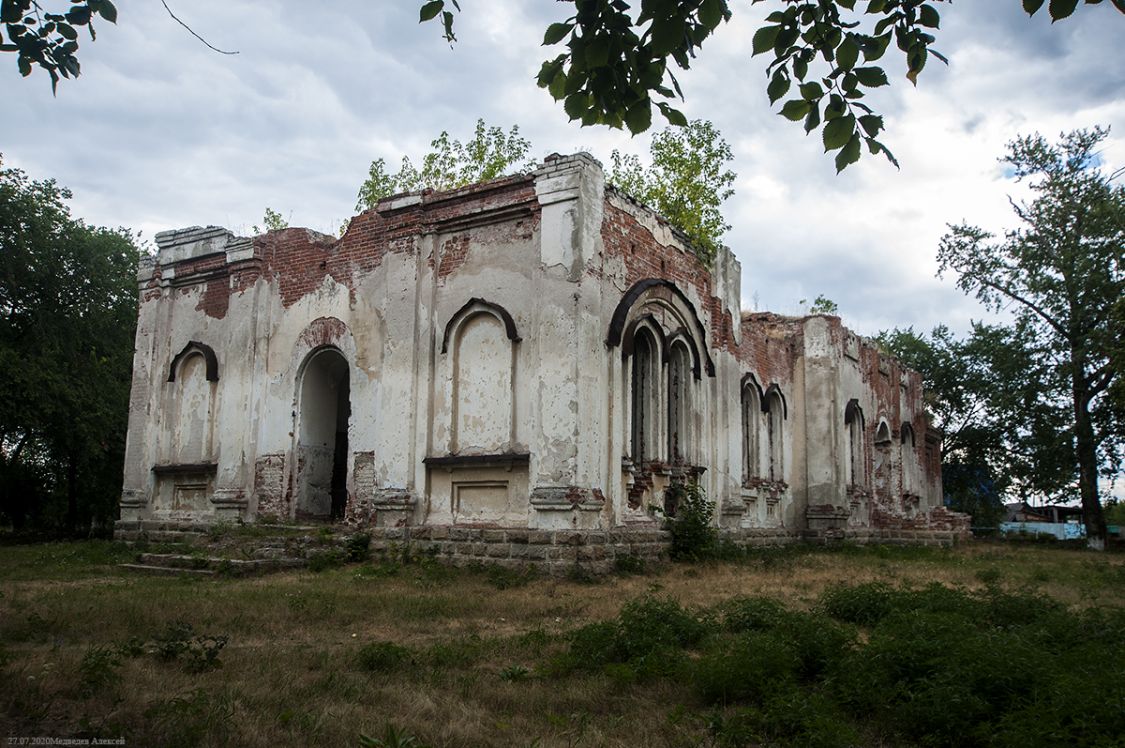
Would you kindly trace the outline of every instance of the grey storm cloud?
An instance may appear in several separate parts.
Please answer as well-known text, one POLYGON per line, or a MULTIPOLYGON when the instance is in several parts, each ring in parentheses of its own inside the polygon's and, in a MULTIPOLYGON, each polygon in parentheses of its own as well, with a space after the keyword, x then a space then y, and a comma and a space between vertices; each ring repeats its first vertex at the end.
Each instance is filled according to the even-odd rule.
MULTIPOLYGON (((441 130, 466 138, 478 117, 502 126, 517 124, 534 145, 534 156, 586 149, 605 162, 613 148, 644 154, 651 138, 568 123, 562 109, 533 84, 540 62, 553 52, 538 45, 545 25, 568 15, 571 6, 552 1, 464 4, 453 49, 441 39, 436 24, 417 24, 417 3, 297 2, 252 3, 247 0, 180 0, 169 5, 214 46, 240 52, 231 57, 211 52, 168 17, 160 3, 121 4, 118 25, 99 27, 98 42, 82 44, 82 79, 63 82, 55 98, 41 72, 20 79, 11 55, 0 55, 0 94, 5 102, 0 137, 5 163, 73 188, 75 212, 92 223, 155 230, 213 222, 248 232, 268 205, 298 225, 332 231, 353 212, 356 192, 373 158, 418 157, 441 130)), ((944 322, 962 330, 984 310, 935 275, 934 254, 947 223, 967 220, 998 231, 1012 223, 1006 195, 1018 192, 995 163, 1007 140, 1035 129, 1047 134, 1100 123, 1118 126, 1104 156, 1108 166, 1125 164, 1125 58, 1118 51, 1125 18, 1108 4, 1079 7, 1074 19, 1051 25, 1045 13, 1028 20, 1017 0, 943 4, 938 48, 951 58, 948 69, 932 58, 915 89, 902 78, 902 61, 887 56, 893 84, 869 97, 888 122, 886 141, 902 162, 902 171, 871 157, 837 176, 817 137, 778 117, 765 98, 765 58, 749 56, 748 40, 769 6, 735 3, 735 18, 704 48, 692 70, 682 75, 688 117, 711 119, 734 147, 737 193, 727 204, 728 242, 743 263, 743 305, 797 312, 799 301, 823 294, 837 301, 847 324, 867 335, 895 325, 925 328, 944 322)))

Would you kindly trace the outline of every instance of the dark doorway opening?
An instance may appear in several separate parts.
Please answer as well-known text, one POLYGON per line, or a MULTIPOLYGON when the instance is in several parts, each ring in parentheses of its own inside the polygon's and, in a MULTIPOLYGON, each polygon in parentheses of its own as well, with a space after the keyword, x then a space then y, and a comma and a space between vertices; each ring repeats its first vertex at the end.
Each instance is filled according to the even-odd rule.
POLYGON ((347 506, 347 476, 349 459, 348 426, 351 412, 349 366, 342 354, 334 349, 324 349, 314 353, 305 368, 302 379, 297 464, 298 468, 297 517, 301 519, 337 520, 344 518, 347 506))

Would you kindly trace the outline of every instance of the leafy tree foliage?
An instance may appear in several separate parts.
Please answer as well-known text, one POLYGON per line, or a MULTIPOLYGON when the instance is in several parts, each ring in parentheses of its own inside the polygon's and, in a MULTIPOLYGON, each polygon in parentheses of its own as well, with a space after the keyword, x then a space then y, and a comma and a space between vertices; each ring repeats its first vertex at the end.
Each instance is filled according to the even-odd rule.
POLYGON ((385 160, 381 158, 372 162, 368 176, 358 192, 356 209, 360 211, 374 207, 380 199, 395 194, 425 189, 446 190, 496 178, 518 168, 527 168, 531 166, 527 158, 531 148, 531 143, 520 135, 518 126, 514 126, 506 133, 499 127, 487 127, 483 119, 478 119, 473 138, 465 143, 450 138, 449 133, 444 131, 430 143, 431 150, 423 157, 421 169, 416 168, 408 157, 403 157, 399 171, 393 174, 387 172, 385 160))
MULTIPOLYGON (((839 310, 838 304, 834 301, 819 293, 808 308, 808 314, 815 314, 837 315, 839 310)), ((806 298, 799 301, 800 306, 805 306, 807 302, 806 298)))
POLYGON ((267 206, 264 211, 263 222, 263 229, 256 225, 252 226, 252 230, 255 235, 271 231, 281 230, 289 227, 288 221, 278 212, 267 206))
POLYGON ((917 334, 912 328, 883 331, 878 337, 879 345, 922 375, 927 409, 943 433, 942 456, 943 486, 950 507, 973 515, 976 526, 994 526, 1002 511, 1002 494, 1010 492, 1025 496, 1028 492, 1056 498, 1071 484, 1067 456, 1052 453, 1058 426, 1055 409, 1031 408, 1048 372, 1033 350, 1027 347, 1017 328, 977 324, 967 338, 958 340, 946 326, 938 326, 928 334, 917 334))
POLYGON ((33 67, 37 65, 49 74, 53 91, 61 78, 77 78, 80 73, 80 64, 76 56, 79 46, 79 27, 86 27, 91 39, 96 38, 93 20, 96 15, 111 23, 116 23, 117 9, 110 0, 74 0, 69 3, 57 2, 49 5, 55 10, 49 10, 38 0, 1 0, 0 8, 0 51, 17 53, 17 64, 21 74, 26 77, 31 74, 33 67))
MULTIPOLYGON (((871 154, 882 154, 897 165, 892 153, 877 139, 884 128, 883 118, 862 101, 868 90, 889 84, 883 58, 893 42, 905 58, 906 78, 914 84, 931 56, 946 61, 932 46, 941 21, 937 5, 946 0, 870 0, 859 9, 855 0, 751 0, 751 4, 767 2, 776 8, 748 42, 752 53, 769 55, 767 94, 774 104, 792 92, 798 95, 783 102, 780 113, 811 131, 820 128, 825 152, 835 151, 837 172, 860 158, 864 145, 871 154)), ((542 64, 536 82, 562 103, 569 118, 587 125, 603 124, 637 133, 649 129, 655 107, 672 125, 687 125, 686 117, 668 102, 684 96, 674 70, 688 69, 702 46, 733 14, 729 0, 641 0, 638 10, 623 0, 574 0, 572 15, 549 25, 543 36, 543 46, 565 46, 562 52, 542 64)), ((445 39, 453 43, 456 0, 429 0, 420 6, 420 22, 439 19, 445 39)), ((1073 14, 1079 0, 1051 0, 1047 9, 1054 21, 1073 14)), ((1021 0, 1025 11, 1034 15, 1044 4, 1043 0, 1021 0)), ((1125 0, 1110 0, 1124 14, 1125 0)), ((1086 4, 1100 4, 1103 0, 1086 0, 1086 4)))
POLYGON ((700 258, 709 263, 719 247, 722 236, 730 227, 724 220, 720 209, 723 202, 734 194, 732 187, 737 175, 726 166, 733 160, 732 151, 720 133, 709 121, 695 120, 682 128, 669 127, 654 136, 650 148, 651 166, 645 167, 638 157, 614 150, 611 155, 611 167, 607 178, 622 190, 654 208, 691 239, 700 258))
POLYGON ((1104 173, 1096 150, 1109 132, 1103 128, 1065 133, 1056 145, 1037 134, 1012 141, 1004 158, 1017 180, 1028 180, 1034 198, 1012 205, 1021 226, 999 238, 977 226, 957 225, 940 241, 939 272, 955 272, 958 286, 994 310, 1009 309, 1017 321, 1011 332, 1027 355, 1007 358, 1008 371, 995 371, 1035 388, 1022 392, 1023 402, 1009 412, 1026 418, 1039 431, 1032 433, 1037 459, 1054 461, 1069 479, 1076 477, 1091 544, 1104 543, 1106 528, 1098 493, 1099 472, 1116 475, 1125 438, 1119 411, 1107 395, 1121 375, 1120 349, 1125 328, 1113 323, 1125 291, 1125 188, 1115 182, 1122 172, 1104 173))
POLYGON ((1107 523, 1120 526, 1125 526, 1125 503, 1116 499, 1112 499, 1106 503, 1105 512, 1107 523))
MULTIPOLYGON (((733 194, 732 186, 737 175, 726 167, 733 158, 731 150, 719 131, 709 122, 697 120, 682 128, 669 127, 654 136, 650 149, 650 164, 643 164, 638 157, 613 151, 607 179, 632 196, 651 206, 687 235, 700 259, 710 263, 728 226, 720 211, 721 203, 733 194)), ((487 127, 483 120, 478 120, 473 138, 465 143, 452 139, 445 130, 431 142, 431 149, 423 158, 420 170, 405 156, 398 172, 389 174, 384 159, 373 161, 358 194, 357 210, 371 209, 382 198, 399 193, 424 189, 446 190, 498 177, 517 169, 529 169, 533 165, 527 158, 532 145, 519 134, 519 126, 513 126, 506 134, 500 127, 487 127)))
POLYGON ((33 181, 21 170, 4 168, 0 162, 0 516, 17 527, 28 525, 69 530, 112 522, 120 492, 136 314, 136 273, 139 251, 129 231, 90 227, 72 217, 66 203, 72 194, 51 180, 33 181))

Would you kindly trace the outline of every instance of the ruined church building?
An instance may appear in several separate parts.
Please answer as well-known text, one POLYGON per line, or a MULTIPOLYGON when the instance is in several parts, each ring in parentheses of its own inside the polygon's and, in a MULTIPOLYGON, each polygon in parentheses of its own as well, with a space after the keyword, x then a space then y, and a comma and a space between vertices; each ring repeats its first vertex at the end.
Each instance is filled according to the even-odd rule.
POLYGON ((157 257, 143 263, 120 526, 133 529, 159 522, 340 522, 458 559, 606 565, 623 555, 658 556, 667 545, 660 515, 670 485, 696 479, 716 505, 716 524, 738 543, 781 543, 803 538, 946 542, 966 531, 965 518, 942 507, 939 436, 924 414, 921 378, 828 315, 791 317, 740 310, 741 264, 724 248, 708 269, 663 218, 606 184, 600 165, 585 154, 551 157, 535 171, 449 191, 393 196, 353 219, 341 239, 294 227, 247 239, 212 226, 159 233, 157 257))

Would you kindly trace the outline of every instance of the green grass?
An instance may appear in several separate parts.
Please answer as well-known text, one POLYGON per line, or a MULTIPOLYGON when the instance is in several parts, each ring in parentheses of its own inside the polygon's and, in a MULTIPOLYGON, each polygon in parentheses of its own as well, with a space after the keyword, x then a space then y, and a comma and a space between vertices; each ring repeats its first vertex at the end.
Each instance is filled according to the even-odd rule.
POLYGON ((534 573, 447 568, 425 558, 242 579, 188 579, 135 576, 115 568, 134 553, 120 544, 91 542, 0 547, 0 719, 11 734, 86 737, 124 736, 132 745, 358 745, 363 733, 376 745, 391 733, 429 746, 586 745, 718 746, 1119 745, 1125 683, 1121 649, 1125 626, 1125 557, 1040 546, 972 545, 960 548, 789 548, 741 555, 734 561, 675 566, 590 581, 553 580, 534 573))

